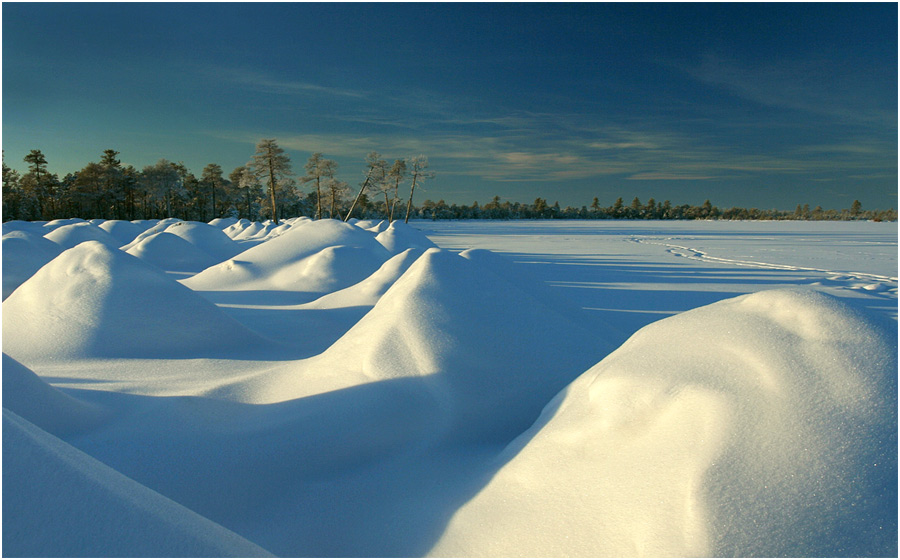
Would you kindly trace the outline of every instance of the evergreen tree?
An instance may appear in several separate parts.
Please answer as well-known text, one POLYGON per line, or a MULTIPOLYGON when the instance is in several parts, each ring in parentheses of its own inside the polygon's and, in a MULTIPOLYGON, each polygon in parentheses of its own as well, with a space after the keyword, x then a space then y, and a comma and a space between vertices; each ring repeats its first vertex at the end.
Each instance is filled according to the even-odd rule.
POLYGON ((39 150, 35 149, 30 151, 23 159, 29 166, 29 171, 21 179, 21 184, 26 200, 31 203, 31 208, 29 214, 31 219, 45 219, 49 217, 45 212, 48 194, 48 173, 46 168, 47 164, 46 156, 39 150))
POLYGON ((299 180, 304 184, 311 182, 315 184, 316 190, 316 206, 315 219, 321 219, 322 215, 322 191, 323 181, 334 179, 337 169, 337 163, 332 160, 324 158, 323 154, 319 152, 314 152, 305 165, 306 175, 299 180))
POLYGON ((278 181, 291 173, 290 159, 278 145, 275 139, 263 139, 256 145, 256 153, 248 165, 258 177, 265 177, 269 186, 270 210, 274 223, 278 225, 276 198, 276 192, 278 181))
POLYGON ((623 217, 624 213, 624 203, 622 197, 618 197, 612 207, 612 214, 614 218, 619 218, 623 217))
POLYGON ((7 166, 5 162, 5 154, 4 152, 2 164, 2 212, 4 221, 20 219, 22 198, 20 190, 20 178, 18 172, 7 166))
POLYGON ((217 204, 217 193, 224 193, 223 188, 225 181, 221 166, 215 163, 211 163, 206 165, 202 171, 200 180, 203 186, 210 194, 212 214, 212 220, 220 216, 217 204))

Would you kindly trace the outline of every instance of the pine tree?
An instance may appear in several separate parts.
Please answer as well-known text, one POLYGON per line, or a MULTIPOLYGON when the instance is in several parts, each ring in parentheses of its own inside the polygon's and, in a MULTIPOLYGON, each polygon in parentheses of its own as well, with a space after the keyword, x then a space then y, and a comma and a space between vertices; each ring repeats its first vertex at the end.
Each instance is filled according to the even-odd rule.
POLYGON ((315 219, 321 219, 322 215, 322 193, 321 188, 325 180, 329 179, 333 180, 337 170, 337 163, 332 160, 324 158, 322 153, 314 152, 305 165, 306 175, 299 180, 303 183, 315 182, 316 192, 316 208, 315 219))
POLYGON ((270 210, 274 223, 278 225, 276 198, 276 190, 278 181, 291 173, 290 159, 277 144, 276 139, 263 139, 256 145, 256 152, 248 166, 253 170, 257 177, 265 177, 268 182, 269 188, 270 210))
POLYGON ((223 176, 223 172, 221 166, 214 163, 210 163, 204 167, 200 180, 203 186, 210 192, 212 209, 212 220, 220 216, 217 210, 217 192, 221 191, 225 181, 223 176))

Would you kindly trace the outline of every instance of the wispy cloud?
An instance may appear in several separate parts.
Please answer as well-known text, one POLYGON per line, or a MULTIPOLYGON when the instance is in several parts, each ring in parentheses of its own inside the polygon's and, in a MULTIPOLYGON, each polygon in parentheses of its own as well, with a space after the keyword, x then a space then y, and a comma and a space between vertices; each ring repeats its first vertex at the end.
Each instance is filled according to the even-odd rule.
POLYGON ((203 72, 209 77, 236 87, 255 92, 284 95, 312 95, 335 96, 356 99, 361 99, 369 96, 368 92, 328 86, 302 81, 281 80, 259 72, 243 69, 219 67, 220 68, 204 68, 203 72))
POLYGON ((687 74, 704 83, 724 88, 737 97, 770 107, 797 110, 847 122, 886 127, 896 127, 896 99, 888 103, 869 92, 865 82, 872 78, 851 68, 836 71, 836 62, 831 60, 771 60, 764 63, 745 64, 716 55, 707 55, 699 63, 681 67, 687 74))

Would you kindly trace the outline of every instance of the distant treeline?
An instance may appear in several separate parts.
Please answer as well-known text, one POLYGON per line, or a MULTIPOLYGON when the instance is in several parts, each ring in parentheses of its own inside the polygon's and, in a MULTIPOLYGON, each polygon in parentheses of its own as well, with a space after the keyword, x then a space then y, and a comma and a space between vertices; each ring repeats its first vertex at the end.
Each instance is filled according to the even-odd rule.
POLYGON ((120 163, 117 150, 104 150, 99 163, 89 162, 83 169, 60 177, 47 171, 47 161, 41 150, 32 150, 24 159, 28 171, 22 174, 2 163, 2 220, 48 220, 78 217, 86 219, 160 219, 170 217, 206 222, 219 217, 247 218, 253 221, 289 216, 308 216, 316 218, 421 219, 632 219, 677 220, 712 219, 735 220, 856 220, 897 221, 897 210, 866 210, 857 199, 850 208, 837 210, 798 205, 794 211, 734 207, 720 210, 708 200, 700 205, 674 205, 669 201, 659 202, 651 198, 644 203, 636 197, 627 206, 620 197, 610 206, 602 206, 596 196, 590 205, 564 208, 538 197, 532 204, 504 201, 497 195, 487 204, 458 205, 426 200, 418 207, 413 200, 415 188, 433 175, 424 156, 395 160, 391 165, 374 152, 367 155, 358 190, 336 178, 337 163, 315 152, 304 165, 305 175, 292 177, 290 161, 274 140, 261 140, 249 164, 235 168, 226 178, 220 165, 209 163, 198 177, 182 164, 163 159, 140 170, 120 163), (408 200, 400 201, 400 187, 409 188, 408 200), (304 194, 298 186, 314 187, 304 194))
POLYGON ((435 220, 454 219, 618 219, 673 220, 717 219, 728 220, 856 220, 897 221, 897 210, 864 210, 860 202, 856 199, 849 209, 835 210, 825 210, 820 206, 810 209, 809 205, 798 205, 794 211, 734 207, 726 209, 720 209, 707 200, 702 205, 673 205, 670 201, 658 202, 652 198, 643 203, 636 197, 627 205, 619 198, 610 206, 601 206, 596 196, 591 205, 578 208, 569 206, 562 208, 557 202, 550 206, 545 199, 538 198, 531 204, 503 201, 496 195, 491 202, 481 205, 476 202, 470 206, 453 204, 449 205, 442 200, 437 203, 427 199, 418 210, 418 217, 435 220))

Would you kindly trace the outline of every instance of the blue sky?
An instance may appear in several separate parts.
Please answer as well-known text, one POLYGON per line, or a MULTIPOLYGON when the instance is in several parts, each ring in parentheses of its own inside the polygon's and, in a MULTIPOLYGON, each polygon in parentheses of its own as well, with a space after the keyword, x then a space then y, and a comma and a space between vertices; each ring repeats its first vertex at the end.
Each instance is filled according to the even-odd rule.
POLYGON ((46 154, 51 171, 64 175, 98 159, 105 148, 117 149, 123 162, 142 168, 161 158, 183 162, 198 175, 206 163, 217 162, 228 172, 250 159, 259 138, 276 138, 291 157, 297 174, 313 150, 339 161, 339 177, 355 186, 361 179, 365 155, 374 149, 390 160, 425 153, 436 176, 419 198, 483 204, 494 196, 527 203, 538 197, 578 207, 598 197, 604 206, 620 197, 698 204, 709 198, 715 205, 793 209, 798 203, 845 209, 857 198, 869 209, 897 207, 897 4, 569 4, 147 3, 3 3, 2 7, 2 137, 6 164, 24 172, 23 156, 36 147, 46 154))

